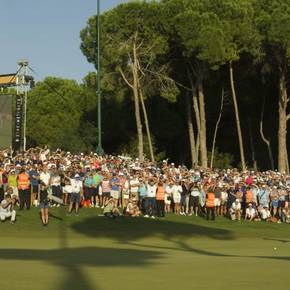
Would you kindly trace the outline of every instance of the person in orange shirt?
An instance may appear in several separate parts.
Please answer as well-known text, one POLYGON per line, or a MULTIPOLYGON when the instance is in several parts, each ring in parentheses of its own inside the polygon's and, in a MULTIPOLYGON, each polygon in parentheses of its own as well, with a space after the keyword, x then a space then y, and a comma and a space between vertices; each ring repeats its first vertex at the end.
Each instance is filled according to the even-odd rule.
POLYGON ((26 171, 25 168, 22 168, 17 178, 17 183, 19 195, 20 210, 24 210, 24 205, 28 211, 30 208, 30 179, 29 175, 26 171))
POLYGON ((209 219, 210 215, 211 216, 211 220, 215 220, 215 195, 212 188, 208 188, 208 191, 206 195, 206 217, 208 221, 209 219))
POLYGON ((253 204, 254 203, 253 192, 251 188, 252 187, 247 187, 246 194, 246 207, 250 206, 249 205, 249 204, 253 204))
POLYGON ((156 197, 157 215, 159 217, 165 217, 165 189, 162 181, 159 181, 158 183, 156 197))

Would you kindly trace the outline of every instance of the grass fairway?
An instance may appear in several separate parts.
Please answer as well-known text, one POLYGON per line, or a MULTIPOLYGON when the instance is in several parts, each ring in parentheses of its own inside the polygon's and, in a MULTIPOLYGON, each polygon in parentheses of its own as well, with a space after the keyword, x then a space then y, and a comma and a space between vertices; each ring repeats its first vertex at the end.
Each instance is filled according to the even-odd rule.
POLYGON ((162 220, 123 218, 112 220, 98 216, 98 211, 94 209, 81 210, 79 217, 67 217, 62 209, 50 210, 53 215, 47 228, 41 226, 36 209, 19 213, 18 221, 14 226, 7 222, 0 224, 0 289, 41 290, 134 290, 225 289, 289 289, 288 277, 290 266, 290 225, 284 224, 233 222, 219 217, 216 222, 208 222, 200 218, 171 215, 162 220))

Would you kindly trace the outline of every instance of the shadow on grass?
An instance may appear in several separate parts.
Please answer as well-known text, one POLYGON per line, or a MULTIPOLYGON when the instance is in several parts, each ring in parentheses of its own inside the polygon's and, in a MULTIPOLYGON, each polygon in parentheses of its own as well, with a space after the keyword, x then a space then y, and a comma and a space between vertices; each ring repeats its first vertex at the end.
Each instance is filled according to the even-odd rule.
POLYGON ((123 249, 106 248, 87 247, 83 248, 66 249, 46 250, 14 249, 5 250, 0 249, 0 259, 3 260, 30 261, 39 261, 49 263, 53 265, 61 267, 65 271, 63 280, 59 281, 61 285, 53 289, 66 290, 97 290, 96 285, 92 285, 86 274, 82 269, 82 267, 87 266, 98 267, 96 266, 107 267, 115 267, 120 266, 139 267, 153 264, 155 260, 159 260, 162 256, 161 252, 154 251, 123 249))
POLYGON ((275 241, 283 243, 290 243, 290 240, 285 239, 281 239, 267 238, 263 238, 263 240, 270 241, 275 241))
POLYGON ((203 226, 194 224, 177 222, 165 220, 156 220, 141 218, 133 218, 123 217, 114 220, 104 217, 90 217, 73 224, 72 228, 77 232, 93 238, 109 238, 122 243, 125 242, 132 242, 143 238, 152 237, 159 237, 163 240, 167 241, 171 241, 178 238, 183 239, 195 237, 203 237, 220 240, 233 240, 234 238, 232 232, 228 230, 203 226))
POLYGON ((123 244, 130 246, 159 250, 170 250, 191 252, 195 254, 213 257, 245 258, 268 259, 286 261, 290 261, 290 256, 247 256, 227 254, 217 252, 209 251, 203 248, 195 248, 192 244, 192 239, 190 244, 186 242, 187 238, 202 237, 217 240, 235 240, 235 238, 231 231, 223 229, 215 228, 188 223, 184 223, 162 220, 127 218, 123 218, 112 220, 105 217, 92 217, 83 220, 72 225, 72 228, 79 233, 86 235, 93 238, 100 238, 104 237, 109 238, 123 244), (149 238, 151 237, 157 237, 166 242, 166 241, 173 242, 176 247, 165 246, 147 245, 136 243, 143 238, 149 238))

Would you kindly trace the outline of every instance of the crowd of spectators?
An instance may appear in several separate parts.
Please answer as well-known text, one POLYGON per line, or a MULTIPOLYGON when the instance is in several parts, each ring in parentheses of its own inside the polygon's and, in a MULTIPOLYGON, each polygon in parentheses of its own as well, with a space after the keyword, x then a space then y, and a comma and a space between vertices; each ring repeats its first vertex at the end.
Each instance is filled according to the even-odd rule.
POLYGON ((68 215, 73 214, 78 215, 79 207, 86 208, 102 208, 105 216, 115 218, 120 215, 149 218, 164 217, 169 213, 186 216, 202 216, 207 219, 214 220, 216 216, 223 216, 229 219, 239 221, 243 219, 251 221, 265 221, 290 223, 289 212, 290 176, 276 171, 255 172, 250 170, 242 172, 236 169, 205 169, 199 168, 189 169, 184 166, 178 166, 165 160, 157 165, 147 161, 141 163, 139 160, 124 156, 99 156, 95 153, 85 154, 72 154, 59 149, 53 152, 45 148, 33 148, 21 153, 16 153, 10 150, 0 151, 0 217, 2 221, 8 218, 14 223, 16 215, 15 209, 24 210, 29 210, 31 206, 40 207, 41 211, 41 220, 45 226, 48 222, 48 207, 66 206, 68 215))

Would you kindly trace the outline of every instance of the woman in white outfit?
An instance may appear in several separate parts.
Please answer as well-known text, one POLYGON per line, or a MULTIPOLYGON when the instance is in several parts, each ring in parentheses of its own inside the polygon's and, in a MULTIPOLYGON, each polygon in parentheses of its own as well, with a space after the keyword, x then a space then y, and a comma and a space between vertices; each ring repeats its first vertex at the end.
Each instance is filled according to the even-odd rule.
POLYGON ((176 181, 174 187, 173 185, 172 194, 174 205, 174 210, 175 214, 180 214, 181 205, 180 207, 181 199, 182 187, 178 181, 176 181))

